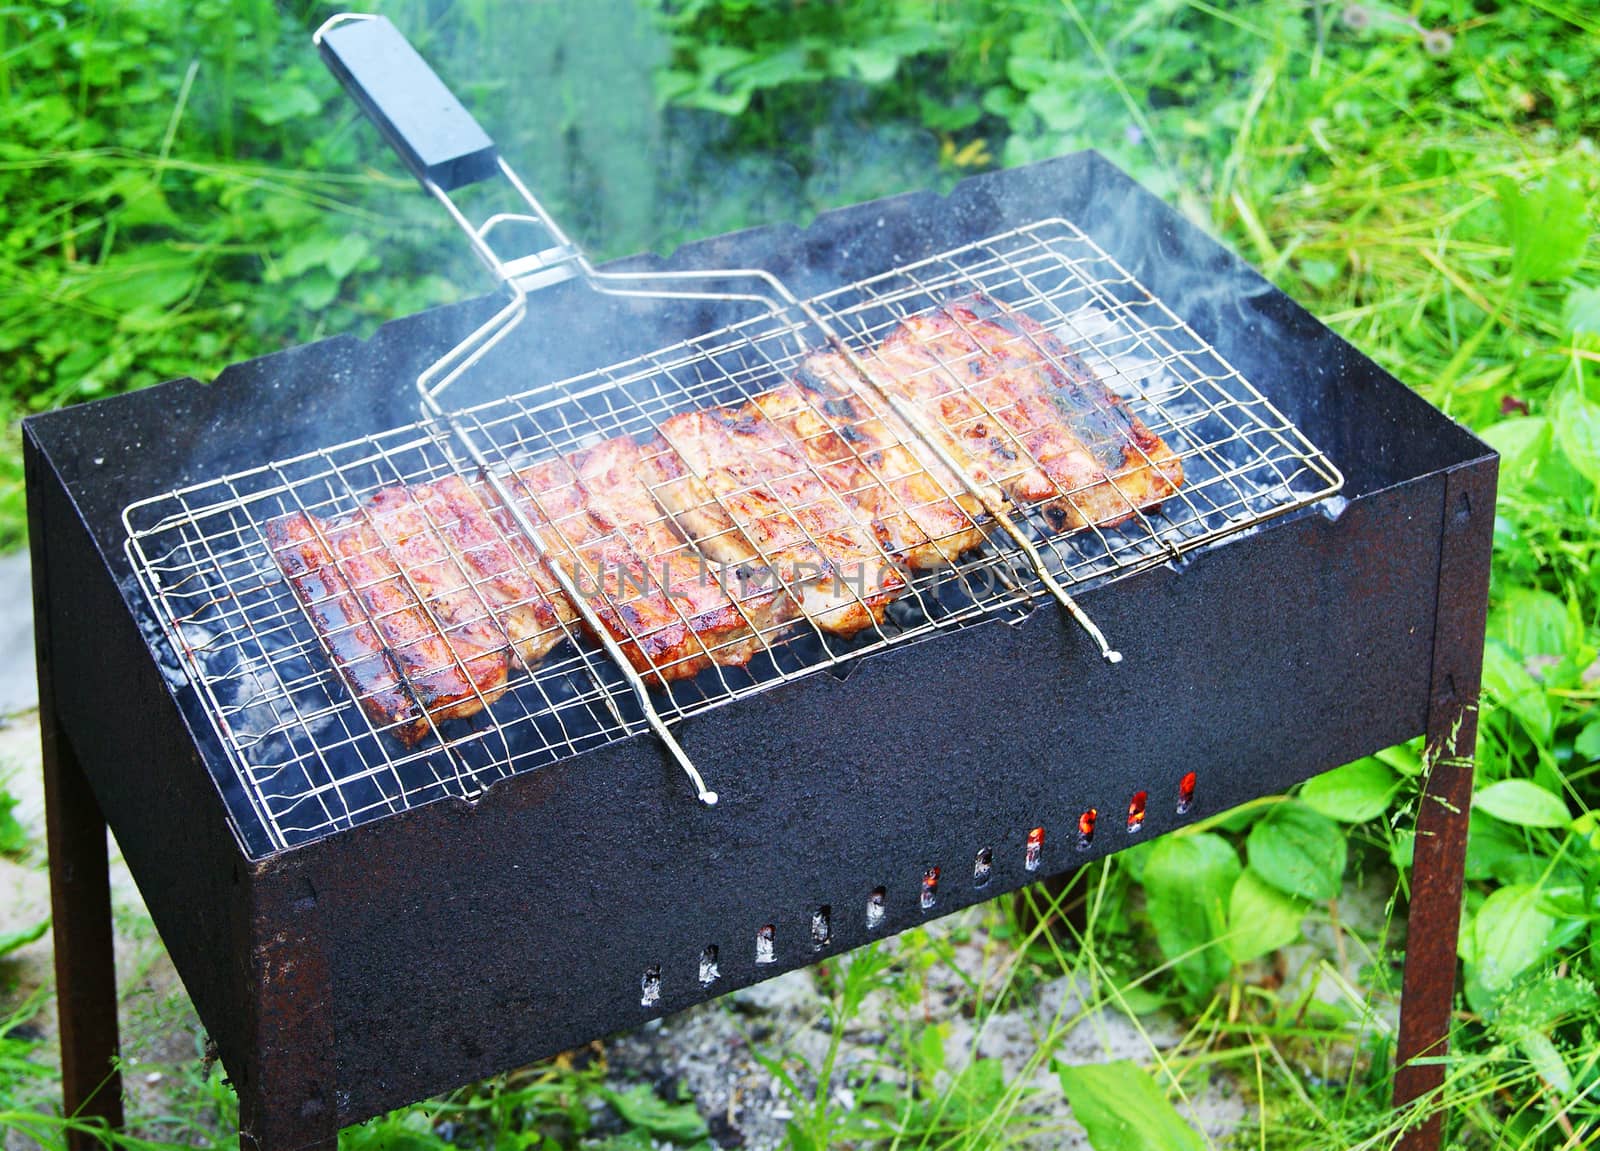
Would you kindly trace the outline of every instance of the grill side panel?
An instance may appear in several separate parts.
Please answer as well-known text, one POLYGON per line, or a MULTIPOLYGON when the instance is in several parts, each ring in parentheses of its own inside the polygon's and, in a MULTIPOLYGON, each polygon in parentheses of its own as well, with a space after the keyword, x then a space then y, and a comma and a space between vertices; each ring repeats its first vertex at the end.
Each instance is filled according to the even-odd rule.
POLYGON ((443 801, 278 856, 273 868, 318 892, 306 929, 330 964, 340 1123, 351 1123, 403 1102, 627 1027, 976 903, 1287 785, 1421 731, 1425 717, 1437 578, 1442 479, 1432 477, 1353 503, 1337 521, 1308 513, 1255 539, 1255 546, 1219 545, 1185 565, 1090 593, 1087 606, 1128 640, 1126 663, 1109 669, 1055 609, 1040 610, 1018 627, 996 622, 863 660, 846 680, 821 675, 687 722, 684 745, 724 781, 716 809, 698 806, 654 744, 641 738, 500 783, 474 805, 443 801), (718 946, 721 978, 702 988, 696 962, 705 945, 718 946), (1130 836, 1124 814, 1135 790, 1150 796, 1142 830, 1130 836), (812 947, 810 917, 823 904, 831 909, 829 946, 812 947), (1100 812, 1093 843, 1077 846, 1078 817, 1090 806, 1100 812), (1026 870, 1028 831, 1046 828, 1039 871, 1026 870), (1178 814, 1179 781, 1191 770, 1199 776, 1194 805, 1178 814), (941 870, 933 909, 921 908, 921 879, 931 866, 941 870), (868 928, 867 902, 876 886, 887 892, 882 926, 868 928), (659 1001, 644 1007, 641 979, 659 965, 659 1001), (774 962, 757 963, 757 934, 772 925, 774 962), (979 849, 992 851, 992 879, 973 886, 979 849))
POLYGON ((62 477, 41 450, 33 428, 25 425, 23 438, 29 497, 29 518, 43 618, 36 625, 48 652, 40 671, 50 679, 57 714, 185 986, 236 1082, 248 1079, 253 1011, 249 1003, 249 870, 208 779, 193 736, 168 691, 91 538, 68 497, 62 477))

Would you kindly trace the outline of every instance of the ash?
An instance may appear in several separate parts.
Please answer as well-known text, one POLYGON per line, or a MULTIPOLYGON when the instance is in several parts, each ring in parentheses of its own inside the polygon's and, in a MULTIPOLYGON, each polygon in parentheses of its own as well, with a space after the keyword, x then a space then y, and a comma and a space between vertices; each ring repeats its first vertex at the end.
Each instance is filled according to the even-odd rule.
MULTIPOLYGON (((1149 1064, 1154 1051, 1171 1049, 1182 1042, 1182 1029, 1165 1016, 1136 1018, 1086 1002, 1086 988, 1069 975, 1025 987, 1014 982, 999 1009, 973 1019, 974 994, 967 980, 981 981, 987 1002, 999 999, 1004 970, 1017 959, 1007 945, 990 939, 977 911, 930 924, 924 929, 948 959, 908 978, 921 989, 915 1003, 889 986, 872 991, 844 1030, 831 1081, 831 1100, 838 1114, 855 1112, 863 1086, 905 1088, 908 1063, 895 1048, 907 1040, 923 1044, 926 1028, 940 1029, 944 1060, 933 1087, 941 1090, 976 1059, 998 1060, 1008 1087, 1019 1083, 1029 1091, 1004 1125, 1006 1144, 1041 1151, 1090 1148, 1061 1090, 1051 1062, 1079 1064, 1124 1059, 1149 1064)), ((814 968, 805 968, 685 1011, 607 1043, 608 1077, 613 1083, 648 1082, 664 1098, 691 1097, 706 1121, 715 1147, 770 1151, 786 1146, 786 1128, 798 1109, 813 1107, 817 1081, 813 1069, 823 1064, 831 1035, 831 1009, 814 968), (761 1058, 780 1063, 801 1097, 785 1086, 761 1058)), ((1246 1122, 1247 1105, 1232 1081, 1220 1075, 1206 1081, 1184 1080, 1190 1103, 1178 1107, 1190 1122, 1214 1141, 1226 1140, 1246 1122)), ((905 954, 905 942, 892 939, 885 946, 905 954)))

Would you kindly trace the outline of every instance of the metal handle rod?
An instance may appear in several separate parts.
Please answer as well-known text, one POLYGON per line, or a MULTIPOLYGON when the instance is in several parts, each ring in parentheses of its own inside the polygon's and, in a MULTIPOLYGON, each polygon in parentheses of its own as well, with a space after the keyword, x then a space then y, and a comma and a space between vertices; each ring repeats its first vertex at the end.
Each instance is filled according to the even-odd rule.
POLYGON ((529 288, 568 278, 569 267, 597 292, 618 296, 757 304, 776 318, 794 308, 846 359, 863 383, 899 416, 1015 543, 1045 588, 1097 644, 1103 657, 1114 664, 1123 658, 1050 571, 1036 547, 1003 507, 945 447, 919 411, 881 386, 815 307, 798 299, 778 277, 763 269, 679 270, 644 272, 601 272, 588 259, 398 30, 384 17, 346 13, 330 17, 312 36, 329 64, 427 190, 456 221, 480 259, 510 293, 510 300, 492 317, 417 377, 425 411, 444 421, 480 469, 636 695, 647 723, 694 784, 700 801, 713 805, 717 799, 650 700, 647 685, 559 564, 553 561, 539 534, 474 441, 440 403, 439 396, 505 338, 525 315, 529 288), (500 212, 475 225, 449 195, 452 189, 484 178, 497 171, 512 187, 554 245, 527 256, 504 260, 487 239, 500 224, 530 217, 500 212), (693 286, 752 281, 764 290, 731 292, 693 286))
POLYGON ((893 410, 952 473, 1021 550, 1045 588, 1099 647, 1102 657, 1112 664, 1123 659, 1121 653, 1112 648, 1102 631, 1053 575, 1036 547, 1005 509, 945 446, 916 407, 883 387, 870 373, 854 351, 842 340, 810 305, 801 303, 801 307, 825 334, 835 350, 842 354, 861 380, 893 410))
POLYGON ((649 697, 647 685, 576 585, 548 549, 539 533, 500 475, 491 470, 490 464, 469 437, 462 433, 452 418, 451 424, 486 480, 507 509, 581 617, 626 679, 637 698, 647 724, 664 745, 672 758, 689 778, 700 801, 709 806, 718 803, 718 793, 709 789, 693 762, 657 711, 649 697))

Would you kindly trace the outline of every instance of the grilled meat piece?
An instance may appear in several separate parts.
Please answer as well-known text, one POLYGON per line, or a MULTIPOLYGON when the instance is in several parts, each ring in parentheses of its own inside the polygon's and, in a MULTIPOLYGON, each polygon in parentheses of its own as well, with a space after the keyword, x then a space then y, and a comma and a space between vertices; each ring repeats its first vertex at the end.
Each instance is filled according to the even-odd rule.
POLYGON ((885 554, 891 540, 881 526, 873 524, 871 513, 821 480, 793 441, 751 401, 736 407, 721 407, 675 414, 658 425, 661 437, 670 448, 654 456, 658 484, 654 494, 708 556, 722 563, 744 565, 764 573, 787 592, 803 613, 821 629, 847 637, 880 622, 888 603, 905 588, 905 581, 885 554))
POLYGON ((733 666, 744 664, 782 627, 787 609, 776 591, 730 581, 700 558, 652 498, 646 482, 664 462, 662 444, 645 447, 628 437, 617 437, 571 455, 541 461, 508 476, 511 492, 539 530, 553 562, 562 566, 634 667, 656 682, 687 678, 714 664, 733 666))
POLYGON ((272 555, 310 615, 335 664, 374 723, 410 746, 422 739, 432 723, 470 716, 496 700, 505 689, 512 654, 527 667, 543 657, 565 634, 561 626, 574 612, 541 566, 518 555, 472 487, 456 475, 432 482, 379 489, 352 514, 330 520, 298 512, 271 520, 265 527, 272 555))
POLYGON ((389 731, 409 747, 426 736, 430 723, 475 713, 502 693, 506 676, 507 642, 482 612, 474 617, 459 597, 461 580, 452 578, 439 558, 423 558, 421 545, 411 549, 418 568, 402 570, 363 510, 347 518, 328 520, 296 512, 269 522, 266 535, 276 561, 313 620, 336 665, 376 727, 389 731))
POLYGON ((903 321, 870 356, 887 386, 914 402, 961 444, 982 479, 997 482, 1017 502, 1038 507, 1058 530, 1119 524, 1139 510, 1154 508, 1180 488, 1184 472, 1178 456, 1062 342, 1037 322, 977 294, 903 321))
MULTIPOLYGON (((870 514, 887 535, 890 554, 913 570, 928 570, 951 563, 983 542, 983 505, 883 401, 863 387, 853 366, 838 353, 815 353, 803 361, 793 383, 756 396, 754 403, 795 441, 824 480, 870 514)), ((995 506, 1004 506, 1004 496, 991 484, 985 494, 995 506)), ((959 462, 967 463, 954 439, 943 444, 959 462)))
POLYGON ((416 701, 403 683, 394 658, 371 623, 367 610, 339 569, 328 546, 328 529, 320 520, 299 512, 270 520, 264 527, 270 550, 296 596, 300 599, 334 664, 376 727, 390 729, 404 744, 413 744, 426 733, 426 723, 420 720, 416 701))
POLYGON ((576 612, 488 485, 470 485, 457 476, 446 476, 430 483, 381 489, 366 502, 372 521, 402 569, 411 574, 415 566, 432 573, 444 595, 424 593, 425 602, 441 601, 440 612, 460 612, 475 619, 486 610, 509 642, 518 661, 530 670, 568 634, 564 627, 576 620, 576 612))
POLYGON ((1040 508, 1058 529, 1116 524, 1172 495, 1184 480, 1178 456, 1047 329, 978 295, 903 321, 880 346, 859 356, 876 387, 866 384, 842 353, 807 356, 794 380, 742 404, 675 414, 645 444, 624 436, 507 473, 503 481, 537 537, 537 546, 490 484, 455 477, 378 490, 353 513, 332 520, 295 512, 266 524, 269 547, 346 681, 374 723, 411 746, 435 723, 476 713, 502 695, 513 663, 531 668, 558 643, 578 616, 548 566, 561 563, 632 665, 657 684, 748 661, 802 613, 818 627, 845 637, 882 621, 886 607, 907 586, 895 560, 916 571, 939 567, 981 542, 985 500, 997 508, 1007 499, 1040 508), (879 390, 916 404, 945 451, 985 488, 977 499, 895 413, 879 390), (737 569, 715 571, 705 558, 737 569))

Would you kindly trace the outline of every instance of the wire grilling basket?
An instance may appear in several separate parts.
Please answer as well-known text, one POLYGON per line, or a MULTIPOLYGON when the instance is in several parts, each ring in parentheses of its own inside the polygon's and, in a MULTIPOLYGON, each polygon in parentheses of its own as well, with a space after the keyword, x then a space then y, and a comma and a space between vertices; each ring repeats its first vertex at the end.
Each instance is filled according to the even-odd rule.
MULTIPOLYGON (((858 657, 989 619, 1017 619, 1052 600, 1078 620, 1109 659, 1117 654, 1072 598, 1071 589, 1130 575, 1338 491, 1339 471, 1236 370, 1079 229, 1063 219, 1042 220, 802 301, 760 270, 616 275, 594 270, 487 142, 457 125, 449 147, 390 86, 398 58, 417 106, 462 111, 386 20, 336 16, 318 34, 324 53, 503 284, 506 306, 420 378, 420 422, 140 501, 124 511, 129 560, 274 845, 284 848, 446 795, 473 797, 497 779, 652 730, 710 803, 716 798, 671 732, 675 722, 858 657), (884 384, 883 349, 908 325, 978 298, 1009 318, 1014 348, 1060 379, 1098 377, 1170 454, 1158 459, 1127 443, 1130 465, 1082 487, 1031 500, 957 456, 924 408, 884 384), (464 408, 450 404, 449 388, 468 373, 517 380, 508 336, 525 313, 530 291, 575 276, 602 293, 743 301, 755 316, 633 359, 464 408), (660 459, 691 459, 680 429, 707 413, 767 411, 780 395, 791 407, 759 485, 785 535, 743 520, 758 485, 726 474, 663 474, 660 459), (434 659, 389 657, 395 692, 413 701, 409 720, 390 723, 350 664, 357 636, 394 633, 368 592, 382 582, 404 617, 445 642, 434 659), (276 524, 310 524, 336 562, 322 601, 286 576, 276 524), (455 184, 491 169, 504 175, 529 210, 471 223, 448 195, 455 184), (844 408, 791 383, 829 353, 855 391, 844 408), (867 468, 860 450, 838 456, 856 478, 844 484, 799 430, 890 450, 867 468), (555 242, 534 255, 502 260, 491 240, 515 224, 540 226, 555 242), (448 711, 422 706, 419 679, 446 673, 466 684, 465 698, 448 711), (784 558, 839 555, 837 538, 853 540, 854 569, 796 575, 784 558), (626 469, 595 482, 575 462, 621 446, 626 469), (1160 466, 1183 477, 1154 500, 1129 488, 1160 466), (542 635, 518 629, 538 595, 567 609, 542 616, 542 635), (870 530, 851 509, 868 501, 901 538, 870 530), (621 519, 597 513, 627 492, 647 511, 621 519), (409 516, 403 536, 369 510, 387 501, 409 516), (469 516, 433 494, 447 489, 496 514, 469 516), (364 603, 360 616, 333 623, 326 605, 332 600, 364 603), (671 609, 665 624, 640 622, 650 603, 671 609), (563 486, 535 485, 528 477, 555 471, 563 486), (427 557, 429 585, 420 584, 416 554, 427 557), (824 586, 824 610, 801 607, 824 586), (693 613, 717 605, 715 628, 693 613), (491 639, 465 651, 468 633, 491 639)), ((922 370, 958 390, 979 419, 1004 422, 983 400, 988 358, 933 356, 922 370)), ((1009 441, 1019 471, 1039 467, 1018 440, 1009 441)))

